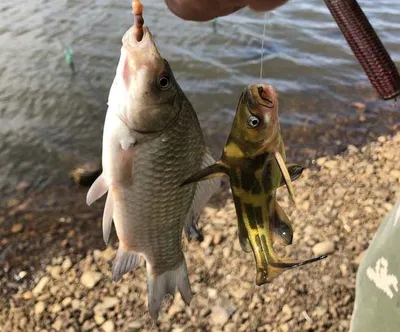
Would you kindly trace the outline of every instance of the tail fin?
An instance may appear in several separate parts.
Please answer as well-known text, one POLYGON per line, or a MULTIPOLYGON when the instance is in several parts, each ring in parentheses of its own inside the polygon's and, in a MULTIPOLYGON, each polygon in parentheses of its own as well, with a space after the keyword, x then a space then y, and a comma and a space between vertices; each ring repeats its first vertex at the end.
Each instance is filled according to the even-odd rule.
POLYGON ((283 260, 272 261, 268 261, 267 268, 263 267, 257 267, 257 271, 256 282, 257 285, 261 285, 269 282, 276 277, 286 270, 305 265, 324 259, 328 256, 326 255, 320 255, 322 256, 315 257, 307 260, 301 261, 292 261, 281 259, 283 260))
POLYGON ((182 298, 188 306, 192 297, 192 293, 188 277, 186 263, 184 257, 182 261, 174 270, 167 271, 160 275, 153 275, 149 263, 147 266, 148 299, 148 307, 150 315, 153 319, 157 319, 165 295, 170 294, 174 295, 177 287, 182 298))

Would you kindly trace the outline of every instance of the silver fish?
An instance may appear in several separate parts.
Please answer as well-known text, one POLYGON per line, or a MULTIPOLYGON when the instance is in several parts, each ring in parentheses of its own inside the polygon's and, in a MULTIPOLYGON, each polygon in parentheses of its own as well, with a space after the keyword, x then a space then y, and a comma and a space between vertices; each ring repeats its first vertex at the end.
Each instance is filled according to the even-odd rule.
POLYGON ((103 217, 103 234, 105 242, 108 243, 113 219, 119 241, 119 247, 112 271, 114 281, 120 280, 123 275, 139 265, 141 256, 146 260, 148 288, 148 306, 150 314, 153 318, 157 318, 164 296, 169 293, 174 294, 177 287, 185 303, 189 304, 192 294, 181 244, 184 227, 187 235, 199 216, 202 209, 209 199, 220 187, 220 180, 209 181, 182 187, 181 182, 195 172, 215 162, 205 145, 197 116, 191 104, 176 81, 168 62, 160 56, 148 27, 143 27, 144 37, 139 43, 134 36, 133 27, 126 32, 122 40, 121 56, 110 92, 103 136, 103 153, 102 158, 103 172, 89 190, 86 201, 89 205, 108 192, 103 217))

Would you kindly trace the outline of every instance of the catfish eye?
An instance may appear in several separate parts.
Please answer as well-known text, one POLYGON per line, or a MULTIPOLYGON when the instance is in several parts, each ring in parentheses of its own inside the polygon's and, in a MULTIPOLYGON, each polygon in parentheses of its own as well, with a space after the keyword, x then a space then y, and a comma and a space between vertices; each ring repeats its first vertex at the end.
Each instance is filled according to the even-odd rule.
POLYGON ((251 128, 255 128, 259 125, 260 121, 258 118, 252 115, 251 115, 247 118, 248 126, 251 128))
POLYGON ((165 90, 169 89, 171 85, 171 82, 168 76, 163 76, 158 79, 158 87, 159 85, 160 89, 165 90))

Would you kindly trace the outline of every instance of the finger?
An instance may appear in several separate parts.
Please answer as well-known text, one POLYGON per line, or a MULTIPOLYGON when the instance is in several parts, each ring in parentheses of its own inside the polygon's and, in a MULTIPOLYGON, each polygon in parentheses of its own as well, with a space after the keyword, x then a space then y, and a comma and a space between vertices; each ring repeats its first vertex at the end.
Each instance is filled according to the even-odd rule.
POLYGON ((253 1, 249 1, 249 7, 254 10, 257 11, 269 11, 274 9, 282 5, 288 1, 286 0, 268 0, 270 1, 262 0, 251 0, 253 1))
POLYGON ((237 0, 233 1, 215 0, 199 0, 195 1, 191 0, 165 0, 166 3, 170 10, 177 16, 181 18, 186 20, 199 21, 207 21, 215 18, 220 16, 224 16, 232 13, 246 6, 249 0, 237 0))

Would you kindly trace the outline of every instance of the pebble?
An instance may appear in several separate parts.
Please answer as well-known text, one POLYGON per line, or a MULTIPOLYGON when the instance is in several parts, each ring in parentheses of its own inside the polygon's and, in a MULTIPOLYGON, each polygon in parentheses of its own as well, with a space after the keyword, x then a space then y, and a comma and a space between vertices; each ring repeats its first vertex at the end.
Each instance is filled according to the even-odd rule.
POLYGON ((33 293, 30 291, 28 291, 22 294, 22 298, 25 300, 28 300, 32 298, 33 297, 33 293))
POLYGON ((90 310, 84 309, 83 311, 82 309, 79 319, 79 323, 81 323, 81 324, 87 320, 93 317, 93 312, 90 310))
POLYGON ((87 288, 91 289, 98 284, 102 277, 102 274, 98 272, 91 271, 87 271, 83 273, 80 280, 82 285, 86 287, 87 288))
POLYGON ((102 328, 104 332, 114 332, 115 329, 113 321, 109 320, 106 321, 106 322, 101 325, 101 329, 102 328))
POLYGON ((70 258, 68 257, 66 257, 63 262, 61 266, 61 267, 64 272, 68 271, 72 266, 72 262, 70 258))
POLYGON ((183 311, 183 310, 182 306, 177 304, 173 303, 170 307, 168 311, 168 315, 171 317, 173 317, 177 314, 183 311))
POLYGON ((52 324, 52 328, 57 331, 61 331, 64 325, 64 322, 62 318, 60 317, 56 319, 56 321, 52 324))
POLYGON ((333 169, 338 167, 338 162, 335 160, 330 160, 326 161, 323 165, 324 167, 329 169, 333 169))
POLYGON ((67 297, 63 299, 61 303, 64 308, 68 307, 71 303, 72 301, 71 297, 67 297))
POLYGON ((61 311, 62 310, 62 306, 59 304, 57 303, 53 305, 50 311, 53 313, 57 313, 61 311))
POLYGON ((137 321, 132 321, 134 322, 129 323, 127 328, 128 330, 128 332, 137 332, 141 331, 142 325, 141 323, 137 321))
POLYGON ((105 319, 103 315, 97 315, 97 313, 94 317, 94 321, 95 321, 97 325, 100 325, 104 323, 105 319))
POLYGON ((33 295, 36 296, 40 295, 43 291, 45 287, 48 283, 50 280, 50 278, 46 276, 44 278, 43 276, 32 291, 33 295))
POLYGON ((314 254, 314 255, 318 256, 326 254, 330 254, 334 252, 335 248, 335 246, 334 242, 330 241, 322 241, 324 242, 317 243, 317 244, 313 246, 312 250, 314 254))
POLYGON ((229 312, 224 308, 217 306, 216 306, 212 308, 212 309, 210 318, 213 325, 220 326, 221 326, 225 325, 228 321, 230 317, 229 312))
POLYGON ((22 231, 23 227, 24 226, 20 223, 15 223, 17 224, 13 224, 13 226, 11 228, 11 232, 13 233, 17 233, 22 231))
POLYGON ((52 267, 49 267, 49 271, 51 276, 52 276, 53 279, 58 279, 60 278, 61 268, 60 266, 56 266, 52 267))
POLYGON ((285 304, 282 309, 282 321, 285 322, 290 321, 288 320, 292 319, 292 310, 290 306, 286 304, 285 304))
POLYGON ((45 303, 42 301, 40 301, 36 303, 34 309, 35 314, 39 316, 40 315, 44 312, 46 307, 45 308, 45 303))

